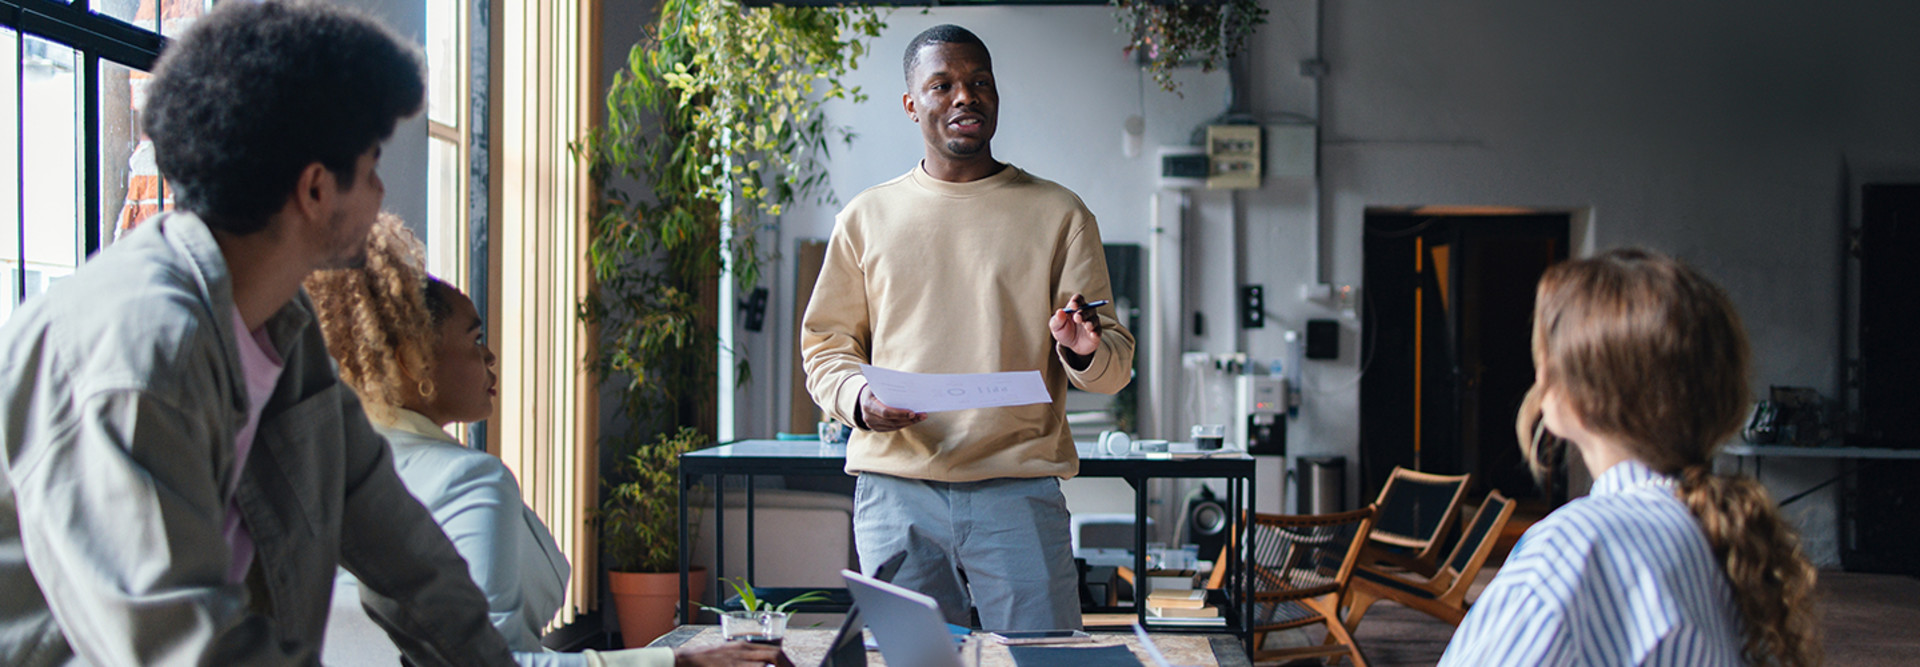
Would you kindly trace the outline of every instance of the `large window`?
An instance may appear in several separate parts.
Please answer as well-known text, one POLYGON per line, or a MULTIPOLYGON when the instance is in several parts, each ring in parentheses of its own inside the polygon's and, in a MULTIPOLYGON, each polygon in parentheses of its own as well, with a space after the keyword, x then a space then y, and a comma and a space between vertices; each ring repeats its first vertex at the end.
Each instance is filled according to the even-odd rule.
POLYGON ((38 295, 64 277, 123 228, 170 206, 166 185, 157 175, 150 148, 138 130, 144 82, 166 36, 184 28, 211 5, 206 0, 0 0, 0 105, 0 292, 0 321, 10 316, 19 303, 38 295))
MULTIPOLYGON (((515 469, 528 503, 543 517, 575 569, 561 623, 595 602, 594 541, 585 521, 597 495, 595 403, 591 376, 581 372, 584 332, 573 314, 585 282, 582 240, 586 194, 584 174, 565 146, 582 132, 591 104, 581 63, 592 62, 591 0, 425 0, 424 49, 428 67, 427 220, 428 270, 471 293, 489 322, 489 336, 501 357, 501 414, 477 437, 515 469)), ((0 0, 0 225, 0 321, 128 228, 172 205, 172 193, 155 166, 152 147, 138 131, 145 83, 164 42, 211 8, 213 0, 0 0)))
POLYGON ((466 213, 467 155, 467 85, 466 0, 426 0, 425 51, 427 63, 428 87, 427 113, 428 119, 427 235, 429 272, 469 292, 466 213))

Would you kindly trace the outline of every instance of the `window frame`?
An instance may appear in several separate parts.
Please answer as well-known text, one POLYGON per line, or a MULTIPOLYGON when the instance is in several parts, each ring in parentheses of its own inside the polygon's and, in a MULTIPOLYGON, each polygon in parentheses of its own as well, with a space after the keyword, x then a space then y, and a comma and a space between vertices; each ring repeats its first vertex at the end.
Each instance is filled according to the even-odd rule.
MULTIPOLYGON (((159 10, 152 30, 92 11, 92 0, 76 0, 70 3, 53 0, 0 0, 0 27, 15 31, 15 86, 12 92, 16 109, 16 127, 1 129, 25 137, 24 50, 29 36, 72 50, 77 58, 81 91, 77 130, 80 136, 81 192, 79 231, 80 246, 76 266, 101 249, 106 241, 106 226, 103 222, 104 204, 99 197, 102 187, 102 154, 101 71, 103 61, 149 73, 169 40, 160 31, 159 10)), ((14 155, 0 158, 17 160, 20 195, 15 203, 20 237, 26 237, 25 173, 26 151, 23 143, 14 155)), ((23 260, 15 271, 12 299, 16 305, 27 298, 26 264, 23 260)))

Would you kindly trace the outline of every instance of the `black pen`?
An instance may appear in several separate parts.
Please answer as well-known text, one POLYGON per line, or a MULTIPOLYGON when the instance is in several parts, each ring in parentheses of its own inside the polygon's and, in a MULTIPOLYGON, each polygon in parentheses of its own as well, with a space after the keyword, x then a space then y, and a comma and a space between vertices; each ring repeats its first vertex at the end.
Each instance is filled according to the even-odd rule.
POLYGON ((1110 300, 1103 299, 1085 303, 1081 308, 1077 310, 1070 308, 1062 308, 1062 312, 1071 313, 1069 314, 1089 311, 1109 304, 1110 300))

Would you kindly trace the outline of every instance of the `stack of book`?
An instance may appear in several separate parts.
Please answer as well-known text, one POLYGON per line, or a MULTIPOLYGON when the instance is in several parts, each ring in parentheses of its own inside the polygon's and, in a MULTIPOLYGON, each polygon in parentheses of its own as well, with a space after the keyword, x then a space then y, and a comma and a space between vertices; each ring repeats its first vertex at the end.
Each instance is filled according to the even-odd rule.
POLYGON ((1147 622, 1166 625, 1203 626, 1225 626, 1225 620, 1219 607, 1208 603, 1208 590, 1194 588, 1194 574, 1189 572, 1182 576, 1165 576, 1152 573, 1148 576, 1148 594, 1145 601, 1148 609, 1147 622))

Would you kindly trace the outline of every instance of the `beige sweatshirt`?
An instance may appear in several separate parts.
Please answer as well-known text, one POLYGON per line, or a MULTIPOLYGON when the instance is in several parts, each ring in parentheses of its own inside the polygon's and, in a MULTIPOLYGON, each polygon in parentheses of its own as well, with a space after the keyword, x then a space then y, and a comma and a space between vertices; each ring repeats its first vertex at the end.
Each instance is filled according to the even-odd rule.
POLYGON ((831 417, 853 424, 864 379, 858 364, 922 373, 967 373, 1040 370, 1053 400, 1047 404, 930 413, 920 424, 886 434, 857 429, 849 444, 847 470, 954 483, 1000 478, 1072 477, 1078 470, 1078 460, 1065 419, 1063 399, 1068 382, 1089 391, 1112 394, 1131 379, 1135 340, 1107 306, 1099 308, 1100 343, 1085 371, 1070 370, 1049 330, 1047 320, 1077 292, 1090 301, 1112 298, 1100 235, 1093 215, 1071 191, 1009 165, 993 176, 966 184, 939 181, 920 168, 857 195, 838 216, 821 273, 803 318, 802 351, 810 395, 831 417))

